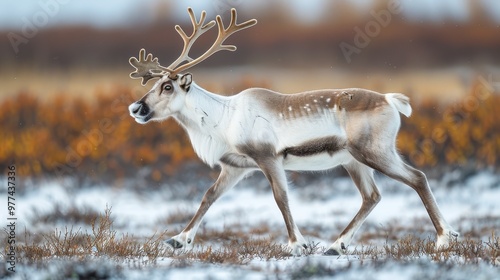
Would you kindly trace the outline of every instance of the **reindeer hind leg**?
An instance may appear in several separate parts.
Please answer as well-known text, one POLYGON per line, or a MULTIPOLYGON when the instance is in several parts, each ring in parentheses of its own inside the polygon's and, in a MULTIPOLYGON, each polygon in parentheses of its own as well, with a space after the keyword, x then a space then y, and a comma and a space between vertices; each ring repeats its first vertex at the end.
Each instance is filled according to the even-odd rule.
POLYGON ((343 166, 347 170, 359 191, 363 200, 361 207, 356 215, 348 225, 342 232, 339 237, 327 250, 324 254, 327 255, 339 255, 345 252, 353 237, 365 220, 381 199, 381 196, 373 178, 373 169, 357 161, 354 160, 350 163, 343 166))
POLYGON ((350 152, 356 159, 386 175, 407 185, 416 191, 425 207, 437 233, 437 239, 436 246, 438 249, 442 247, 447 247, 452 239, 456 239, 459 235, 445 220, 441 212, 430 188, 425 174, 421 171, 412 167, 405 163, 396 151, 394 147, 381 151, 376 149, 360 152, 360 150, 351 148, 350 152))

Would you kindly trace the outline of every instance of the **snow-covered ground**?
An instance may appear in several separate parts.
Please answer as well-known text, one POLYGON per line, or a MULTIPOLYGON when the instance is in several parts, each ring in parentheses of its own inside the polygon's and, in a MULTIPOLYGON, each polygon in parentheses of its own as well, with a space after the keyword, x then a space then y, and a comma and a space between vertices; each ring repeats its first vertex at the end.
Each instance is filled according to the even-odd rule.
MULTIPOLYGON (((328 257, 317 255, 270 261, 256 259, 243 266, 199 263, 185 268, 171 265, 172 260, 168 258, 160 259, 157 264, 138 268, 124 266, 122 270, 116 272, 117 278, 140 279, 250 279, 274 278, 281 273, 284 278, 298 278, 307 277, 307 271, 316 271, 316 277, 327 276, 336 276, 343 279, 498 279, 500 268, 482 263, 476 266, 443 265, 428 259, 419 259, 412 262, 379 262, 371 260, 361 260, 354 255, 338 257, 328 257)), ((191 196, 176 197, 173 190, 179 189, 179 185, 171 186, 166 185, 154 191, 143 188, 139 190, 117 186, 97 186, 83 189, 71 187, 58 181, 37 183, 16 195, 18 228, 32 231, 65 227, 64 224, 41 225, 33 218, 53 211, 56 204, 62 209, 74 207, 102 212, 111 206, 116 229, 140 237, 167 230, 168 234, 175 235, 182 229, 182 225, 165 225, 166 218, 173 213, 184 211, 192 213, 196 210, 203 194, 196 186, 191 192, 198 191, 191 196)), ((296 222, 303 232, 310 232, 316 228, 321 231, 311 236, 304 234, 307 239, 326 248, 354 216, 361 204, 361 198, 350 179, 345 177, 337 178, 320 174, 321 179, 306 185, 290 184, 290 204, 296 222)), ((483 171, 467 177, 461 177, 459 171, 445 173, 439 180, 430 180, 431 187, 446 219, 459 231, 470 231, 481 226, 473 223, 487 216, 492 231, 479 238, 487 238, 487 234, 500 233, 500 217, 500 176, 492 171, 483 171)), ((258 176, 241 183, 215 203, 205 216, 202 229, 220 229, 236 224, 253 227, 263 224, 269 225, 276 231, 282 233, 282 241, 286 244, 286 232, 282 216, 264 179, 258 176)), ((421 238, 434 237, 432 225, 417 194, 408 187, 382 176, 377 176, 377 182, 382 194, 382 200, 368 218, 365 226, 361 227, 358 236, 369 230, 383 235, 394 223, 411 229, 418 220, 426 235, 421 238)), ((38 270, 33 266, 18 265, 16 278, 43 279, 49 278, 58 268, 38 270)), ((97 259, 89 261, 86 265, 97 265, 113 276, 113 264, 97 259)), ((355 237, 349 250, 359 245, 360 240, 355 237)), ((54 261, 54 266, 68 266, 64 261, 54 261)))

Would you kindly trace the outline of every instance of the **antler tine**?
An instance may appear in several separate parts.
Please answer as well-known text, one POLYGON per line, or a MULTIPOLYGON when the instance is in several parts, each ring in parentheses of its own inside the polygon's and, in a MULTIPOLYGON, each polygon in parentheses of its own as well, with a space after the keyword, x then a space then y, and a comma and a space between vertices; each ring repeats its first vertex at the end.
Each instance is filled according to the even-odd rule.
MULTIPOLYGON (((232 34, 241 30, 251 27, 257 23, 256 19, 249 20, 240 24, 236 24, 237 18, 237 14, 236 9, 232 8, 231 11, 231 17, 229 27, 225 28, 221 17, 219 14, 216 18, 218 24, 219 30, 219 35, 217 40, 220 40, 220 44, 232 34)), ((233 45, 220 45, 219 50, 224 50, 235 51, 237 48, 233 45)))
POLYGON ((168 69, 160 65, 157 57, 154 57, 150 52, 146 57, 146 52, 144 48, 142 48, 139 53, 138 58, 132 57, 129 60, 129 62, 136 70, 130 74, 130 77, 135 79, 142 78, 141 84, 144 85, 151 79, 154 78, 161 77, 167 73, 168 69))
POLYGON ((252 19, 247 21, 240 24, 236 24, 237 14, 236 9, 232 8, 231 11, 231 18, 229 26, 225 28, 221 17, 217 15, 216 19, 218 27, 218 36, 216 40, 212 46, 203 54, 199 57, 188 62, 174 69, 170 68, 172 70, 169 75, 171 77, 175 77, 179 73, 203 61, 215 53, 222 50, 233 51, 237 49, 235 45, 224 45, 222 44, 228 37, 237 32, 244 29, 251 27, 257 23, 257 19, 252 19))
MULTIPOLYGON (((194 13, 192 9, 188 7, 188 13, 190 17, 193 27, 193 33, 189 36, 185 33, 183 29, 178 25, 174 26, 176 30, 184 41, 184 45, 183 50, 180 56, 169 66, 166 68, 170 69, 169 72, 173 72, 171 71, 180 64, 185 61, 191 62, 193 59, 189 57, 189 53, 190 49, 196 40, 203 34, 210 29, 215 25, 215 21, 211 21, 204 25, 203 26, 206 16, 206 12, 202 11, 199 22, 197 21, 194 13)), ((174 74, 170 77, 175 76, 174 74)))

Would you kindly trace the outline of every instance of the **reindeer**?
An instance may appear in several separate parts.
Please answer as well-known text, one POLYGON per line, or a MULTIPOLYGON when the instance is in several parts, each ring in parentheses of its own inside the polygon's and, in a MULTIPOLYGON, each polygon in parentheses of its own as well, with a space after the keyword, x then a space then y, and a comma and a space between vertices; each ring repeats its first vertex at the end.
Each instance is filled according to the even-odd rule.
POLYGON ((142 85, 155 78, 159 79, 141 99, 129 106, 130 115, 140 124, 174 118, 187 132, 196 153, 210 167, 219 166, 221 171, 217 180, 206 192, 195 215, 181 233, 165 241, 175 249, 191 249, 199 226, 205 214, 213 203, 248 174, 257 170, 261 170, 269 182, 276 202, 283 216, 288 234, 288 244, 293 254, 300 255, 309 247, 293 218, 289 207, 286 170, 300 171, 327 170, 341 165, 348 171, 362 197, 362 205, 355 216, 333 244, 325 251, 324 255, 337 255, 344 254, 354 235, 380 200, 381 196, 374 180, 374 169, 411 187, 420 197, 437 232, 436 247, 444 248, 458 235, 445 220, 439 209, 424 173, 406 164, 396 151, 396 136, 400 126, 400 113, 409 118, 412 112, 408 97, 399 93, 382 94, 369 90, 357 88, 317 90, 293 94, 282 94, 268 89, 258 88, 247 89, 236 95, 228 97, 209 92, 193 82, 191 73, 180 74, 219 51, 236 51, 236 46, 222 44, 228 37, 257 23, 255 19, 238 24, 236 10, 232 8, 229 26, 225 27, 220 16, 204 25, 206 12, 203 11, 198 22, 192 9, 188 8, 194 31, 188 36, 179 25, 174 27, 185 43, 180 57, 167 67, 161 66, 156 58, 141 49, 138 58, 130 57, 130 64, 137 69, 129 75, 133 78, 142 78, 142 85), (196 59, 189 58, 189 51, 197 39, 217 24, 218 36, 212 46, 196 59))

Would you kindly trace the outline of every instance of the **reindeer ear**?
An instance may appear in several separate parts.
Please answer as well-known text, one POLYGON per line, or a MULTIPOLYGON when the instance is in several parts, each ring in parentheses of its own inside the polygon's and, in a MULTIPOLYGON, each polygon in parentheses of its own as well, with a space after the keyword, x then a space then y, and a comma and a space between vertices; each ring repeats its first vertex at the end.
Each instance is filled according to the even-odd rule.
POLYGON ((188 92, 190 88, 190 86, 192 82, 192 75, 191 73, 187 73, 183 75, 180 78, 179 84, 182 89, 186 92, 188 92))

